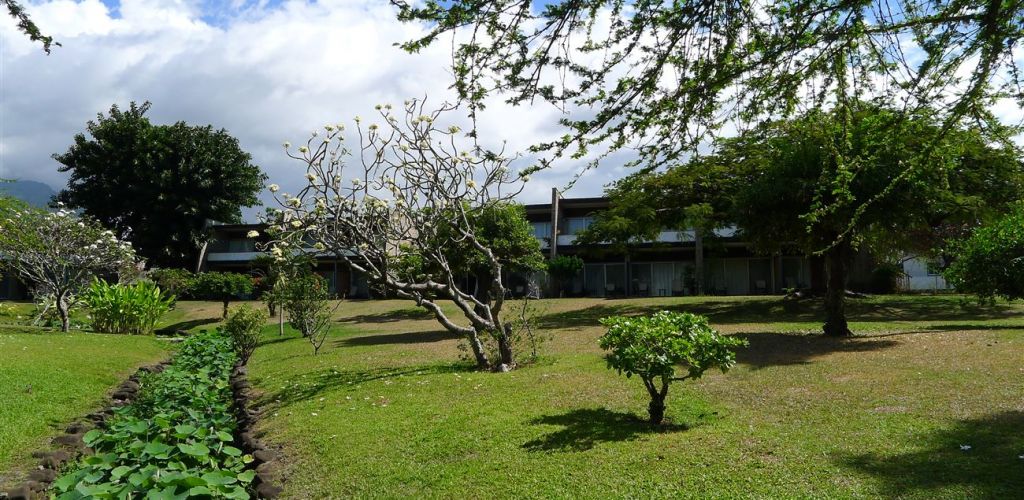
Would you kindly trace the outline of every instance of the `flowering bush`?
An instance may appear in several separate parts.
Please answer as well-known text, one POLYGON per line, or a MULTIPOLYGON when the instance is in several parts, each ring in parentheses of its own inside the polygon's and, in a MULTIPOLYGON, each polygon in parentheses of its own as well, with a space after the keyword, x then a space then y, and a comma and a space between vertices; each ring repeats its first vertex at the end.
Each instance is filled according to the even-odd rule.
POLYGON ((6 264, 24 281, 32 286, 37 300, 51 300, 60 317, 62 331, 69 330, 69 311, 79 293, 96 276, 107 275, 121 277, 137 274, 135 254, 130 244, 118 240, 113 233, 88 217, 79 217, 70 211, 61 208, 53 213, 35 209, 13 209, 0 212, 0 255, 4 255, 6 264))
POLYGON ((601 324, 607 327, 607 331, 599 340, 601 348, 610 351, 606 357, 608 366, 629 377, 636 375, 642 380, 651 398, 649 409, 650 423, 660 424, 664 416, 666 396, 671 382, 701 377, 706 370, 717 367, 724 372, 735 364, 735 354, 731 349, 746 344, 743 340, 721 335, 711 327, 705 317, 688 313, 675 313, 663 311, 650 316, 627 317, 619 316, 601 318, 601 324), (676 377, 676 367, 682 365, 687 372, 686 376, 676 377))

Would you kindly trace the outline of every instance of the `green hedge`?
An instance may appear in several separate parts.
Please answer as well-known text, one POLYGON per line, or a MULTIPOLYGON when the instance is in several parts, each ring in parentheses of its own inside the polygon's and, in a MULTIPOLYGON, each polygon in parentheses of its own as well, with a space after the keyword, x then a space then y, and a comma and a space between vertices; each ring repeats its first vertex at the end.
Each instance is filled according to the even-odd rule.
POLYGON ((233 414, 230 375, 237 358, 230 340, 217 332, 208 332, 191 337, 183 342, 173 364, 163 371, 146 375, 140 381, 141 386, 137 399, 131 404, 116 410, 104 430, 97 429, 85 434, 84 441, 95 452, 53 483, 53 493, 60 499, 96 498, 177 498, 200 496, 227 498, 250 498, 249 487, 256 473, 246 467, 254 460, 232 444, 237 424, 233 414))

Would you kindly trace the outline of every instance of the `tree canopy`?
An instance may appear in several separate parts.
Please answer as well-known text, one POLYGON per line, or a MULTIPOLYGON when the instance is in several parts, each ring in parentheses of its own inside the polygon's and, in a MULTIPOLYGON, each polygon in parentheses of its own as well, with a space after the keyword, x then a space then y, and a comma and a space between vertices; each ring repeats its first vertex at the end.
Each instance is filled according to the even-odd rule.
POLYGON ((54 41, 52 37, 44 34, 31 19, 21 4, 15 0, 0 0, 0 4, 6 7, 8 14, 16 23, 18 30, 24 34, 32 41, 41 43, 44 51, 49 55, 51 51, 51 46, 62 46, 59 42, 54 41))
POLYGON ((953 245, 954 261, 946 271, 945 275, 958 291, 974 294, 984 298, 1001 296, 1010 300, 1024 298, 1024 205, 1018 205, 1013 212, 996 221, 979 229, 968 238, 953 245))
POLYGON ((151 265, 190 268, 195 266, 198 247, 208 239, 207 221, 241 222, 241 207, 258 205, 257 195, 267 178, 234 138, 224 129, 217 130, 210 126, 194 126, 181 122, 170 125, 153 125, 145 115, 151 105, 147 102, 140 105, 133 102, 126 111, 112 106, 107 116, 99 114, 97 120, 88 122, 86 133, 76 135, 72 146, 64 153, 53 156, 61 164, 60 171, 70 173, 68 185, 58 196, 59 200, 115 229, 121 238, 128 240, 151 265))
POLYGON ((454 87, 475 113, 491 94, 504 95, 513 105, 543 100, 572 112, 562 120, 567 134, 537 149, 581 157, 594 150, 599 156, 624 147, 636 147, 641 163, 654 167, 677 161, 724 127, 790 118, 809 108, 828 106, 845 107, 850 100, 867 98, 913 113, 923 106, 940 106, 940 119, 949 126, 967 118, 990 122, 987 106, 997 97, 1016 99, 1018 106, 1024 103, 1018 57, 1012 51, 1024 32, 1024 3, 971 0, 861 0, 797 0, 758 2, 705 0, 674 2, 643 0, 492 0, 429 1, 422 3, 393 0, 401 20, 426 23, 427 33, 401 46, 416 53, 445 34, 457 33, 452 42, 454 87))

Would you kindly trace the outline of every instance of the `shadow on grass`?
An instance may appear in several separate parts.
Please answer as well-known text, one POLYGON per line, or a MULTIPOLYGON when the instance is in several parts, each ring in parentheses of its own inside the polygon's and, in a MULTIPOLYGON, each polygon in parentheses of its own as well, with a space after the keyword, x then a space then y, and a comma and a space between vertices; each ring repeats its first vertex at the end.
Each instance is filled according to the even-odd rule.
POLYGON ((588 450, 602 443, 611 442, 632 441, 645 434, 674 432, 686 430, 688 426, 676 424, 666 424, 655 426, 631 413, 617 412, 602 408, 594 409, 576 409, 560 415, 541 416, 528 422, 533 425, 558 425, 564 428, 525 443, 522 447, 531 452, 546 451, 578 452, 588 450))
MULTIPOLYGON (((648 306, 634 303, 618 303, 609 299, 606 304, 595 305, 583 309, 549 314, 538 318, 539 326, 547 328, 567 328, 598 325, 600 318, 616 315, 650 314, 662 310, 689 312, 708 316, 712 323, 725 324, 779 322, 822 322, 824 317, 821 299, 808 299, 797 304, 795 310, 784 310, 781 296, 736 300, 722 300, 713 298, 703 301, 648 306)), ((980 305, 955 296, 925 297, 903 297, 880 296, 866 299, 847 299, 848 321, 961 321, 1018 318, 1022 312, 1012 304, 980 305)))
POLYGON ((1024 411, 1006 411, 981 418, 961 421, 942 431, 917 437, 917 442, 922 444, 922 450, 891 456, 872 454, 842 457, 836 461, 843 466, 865 472, 881 480, 887 497, 900 497, 913 494, 928 496, 990 498, 1019 498, 1024 488, 1024 411), (935 491, 944 488, 955 488, 955 491, 935 491), (970 450, 961 450, 961 445, 971 446, 970 450))
MULTIPOLYGON (((311 373, 301 379, 304 383, 288 385, 276 391, 266 391, 257 398, 256 405, 265 410, 273 410, 282 408, 298 402, 314 399, 324 392, 343 387, 353 387, 373 381, 402 377, 410 377, 461 372, 470 372, 475 370, 472 365, 463 363, 451 363, 395 368, 381 368, 365 370, 325 370, 318 373, 311 373)), ((259 384, 260 380, 254 378, 254 383, 259 384)))
POLYGON ((748 347, 737 349, 737 362, 758 369, 774 366, 798 365, 810 363, 812 359, 834 353, 875 351, 892 347, 899 343, 894 340, 877 339, 868 337, 840 338, 822 336, 780 333, 740 333, 732 336, 748 341, 748 347))
POLYGON ((447 340, 457 340, 461 338, 459 335, 446 331, 430 331, 428 332, 409 332, 348 337, 334 341, 333 345, 337 347, 354 346, 370 346, 404 344, 432 343, 447 340))
POLYGON ((188 331, 198 327, 216 323, 222 320, 219 318, 206 318, 204 319, 198 319, 183 321, 164 326, 155 330, 155 335, 176 335, 182 331, 188 331))
POLYGON ((351 323, 387 323, 411 320, 429 320, 434 318, 427 310, 414 307, 388 311, 380 313, 359 315, 349 317, 341 318, 340 322, 351 323))

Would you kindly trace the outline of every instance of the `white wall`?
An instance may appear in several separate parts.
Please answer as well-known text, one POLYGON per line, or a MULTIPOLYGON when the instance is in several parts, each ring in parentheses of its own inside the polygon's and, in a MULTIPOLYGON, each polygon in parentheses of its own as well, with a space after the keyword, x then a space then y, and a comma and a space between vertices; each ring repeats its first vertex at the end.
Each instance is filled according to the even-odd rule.
POLYGON ((930 275, 928 271, 928 259, 917 258, 906 260, 903 264, 903 269, 907 276, 904 282, 903 288, 907 290, 946 290, 951 288, 941 275, 930 275))

